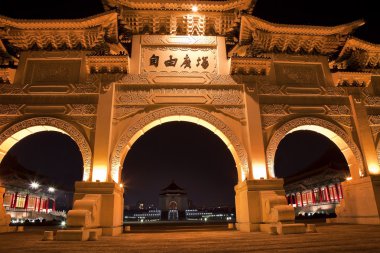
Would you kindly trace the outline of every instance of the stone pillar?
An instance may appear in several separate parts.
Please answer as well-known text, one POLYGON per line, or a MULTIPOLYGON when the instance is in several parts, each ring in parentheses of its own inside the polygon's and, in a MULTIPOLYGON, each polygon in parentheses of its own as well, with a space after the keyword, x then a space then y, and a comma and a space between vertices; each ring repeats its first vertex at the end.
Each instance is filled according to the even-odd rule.
POLYGON ((112 127, 113 108, 114 90, 114 85, 111 84, 110 88, 106 92, 99 95, 97 114, 96 129, 95 136, 94 151, 93 164, 91 176, 93 182, 97 181, 101 182, 112 181, 110 173, 110 164, 109 159, 111 155, 111 149, 112 127))
POLYGON ((102 230, 102 235, 113 236, 118 235, 122 233, 123 218, 124 204, 124 199, 123 197, 124 189, 117 184, 112 182, 85 182, 81 181, 75 183, 75 187, 74 202, 83 198, 87 195, 93 194, 97 194, 101 196, 101 205, 98 211, 100 217, 96 217, 99 221, 100 227, 102 230))
MULTIPOLYGON (((367 112, 365 106, 362 104, 360 99, 355 98, 351 95, 349 98, 353 117, 354 124, 359 142, 360 146, 363 156, 364 165, 366 168, 365 174, 376 175, 380 175, 379 161, 378 161, 376 149, 371 130, 369 125, 367 112)), ((356 179, 360 176, 366 176, 364 175, 355 175, 355 174, 350 176, 354 179, 356 179)))
POLYGON ((247 179, 264 179, 268 178, 267 173, 266 159, 261 120, 259 103, 257 94, 254 92, 248 92, 246 87, 245 96, 245 103, 247 123, 248 144, 247 152, 249 153, 250 165, 250 174, 247 179))
POLYGON ((343 189, 342 194, 342 199, 339 206, 336 207, 337 218, 328 221, 331 222, 365 224, 380 224, 380 169, 374 142, 368 122, 368 116, 365 106, 361 103, 360 94, 355 93, 356 90, 352 90, 349 98, 356 132, 357 136, 363 156, 365 171, 357 175, 351 175, 352 179, 341 183, 343 189))
POLYGON ((4 199, 3 201, 3 196, 5 192, 5 188, 1 187, 0 188, 0 233, 9 232, 9 224, 11 220, 11 216, 7 214, 6 213, 5 209, 3 205, 4 199))
POLYGON ((334 223, 345 223, 368 224, 380 224, 380 211, 380 176, 368 176, 361 178, 357 179, 353 179, 349 181, 342 182, 343 188, 343 193, 344 199, 341 199, 340 205, 337 206, 336 209, 337 218, 329 219, 329 222, 334 223))

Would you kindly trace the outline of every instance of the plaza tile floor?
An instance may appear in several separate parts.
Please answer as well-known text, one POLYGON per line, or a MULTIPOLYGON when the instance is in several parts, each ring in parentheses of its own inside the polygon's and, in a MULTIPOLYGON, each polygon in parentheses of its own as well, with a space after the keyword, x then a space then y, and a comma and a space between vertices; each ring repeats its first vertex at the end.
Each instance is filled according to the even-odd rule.
POLYGON ((87 253, 94 252, 106 253, 111 252, 224 252, 300 252, 304 253, 313 252, 369 252, 373 253, 380 252, 380 226, 366 225, 342 225, 320 224, 318 228, 318 233, 287 235, 271 235, 264 233, 245 233, 234 230, 229 230, 225 227, 181 228, 167 228, 161 229, 157 226, 154 230, 141 228, 136 229, 117 237, 102 237, 97 241, 75 242, 41 241, 45 228, 26 228, 24 232, 0 234, 0 252, 14 253, 19 252, 36 252, 40 253, 47 252, 83 252, 87 253))

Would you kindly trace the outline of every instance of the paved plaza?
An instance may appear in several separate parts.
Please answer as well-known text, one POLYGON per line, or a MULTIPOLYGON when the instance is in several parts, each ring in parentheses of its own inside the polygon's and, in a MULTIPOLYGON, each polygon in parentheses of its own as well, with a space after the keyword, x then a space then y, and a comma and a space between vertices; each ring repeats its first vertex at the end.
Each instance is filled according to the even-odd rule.
POLYGON ((145 252, 261 252, 300 252, 304 253, 311 252, 380 252, 379 238, 380 234, 380 226, 368 225, 336 225, 320 224, 318 228, 318 233, 311 234, 277 235, 271 235, 264 233, 246 233, 228 229, 224 226, 172 227, 167 226, 150 228, 142 227, 134 228, 129 232, 117 237, 102 237, 97 241, 73 242, 41 241, 44 228, 26 228, 25 232, 0 234, 0 252, 14 253, 19 252, 87 252, 145 252))

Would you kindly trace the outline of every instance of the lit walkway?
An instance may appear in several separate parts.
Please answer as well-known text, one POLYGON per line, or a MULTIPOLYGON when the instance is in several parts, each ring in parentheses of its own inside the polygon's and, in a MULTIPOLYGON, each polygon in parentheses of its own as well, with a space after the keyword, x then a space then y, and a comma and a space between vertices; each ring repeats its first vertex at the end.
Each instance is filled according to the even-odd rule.
POLYGON ((300 252, 304 253, 311 252, 380 252, 380 246, 379 242, 380 234, 380 226, 348 225, 321 225, 318 227, 319 233, 313 234, 272 236, 264 233, 244 233, 236 231, 230 231, 220 227, 213 231, 204 228, 200 229, 178 229, 178 233, 171 230, 163 232, 155 231, 151 231, 143 232, 140 228, 138 233, 134 233, 124 234, 119 237, 103 237, 98 241, 76 242, 71 242, 41 241, 42 235, 42 230, 38 229, 28 230, 23 233, 0 234, 0 252, 66 252, 86 252, 84 253, 97 252, 105 253, 112 252, 223 252, 300 252))

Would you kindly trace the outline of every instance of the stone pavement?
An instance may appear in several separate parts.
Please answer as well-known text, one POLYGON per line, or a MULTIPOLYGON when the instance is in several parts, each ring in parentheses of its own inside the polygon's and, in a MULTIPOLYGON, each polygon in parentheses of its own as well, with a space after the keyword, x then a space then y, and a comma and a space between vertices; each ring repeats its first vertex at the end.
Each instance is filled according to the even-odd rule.
POLYGON ((206 252, 300 252, 304 253, 313 252, 380 252, 380 226, 368 225, 344 225, 318 224, 318 233, 293 235, 271 235, 263 233, 245 233, 234 230, 229 230, 224 227, 182 228, 166 228, 162 230, 158 229, 151 230, 142 228, 126 233, 118 237, 101 237, 99 241, 73 242, 41 241, 44 228, 26 228, 25 232, 0 234, 0 252, 14 253, 21 252, 36 252, 40 253, 47 252, 83 252, 87 253, 94 252, 106 253, 111 252, 206 252))

